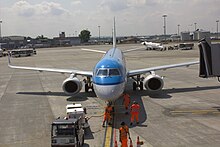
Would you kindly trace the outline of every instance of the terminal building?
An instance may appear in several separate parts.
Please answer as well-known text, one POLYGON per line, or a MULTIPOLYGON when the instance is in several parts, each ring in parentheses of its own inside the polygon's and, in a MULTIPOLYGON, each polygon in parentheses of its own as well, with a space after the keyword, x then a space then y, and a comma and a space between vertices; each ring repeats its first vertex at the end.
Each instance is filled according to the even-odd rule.
POLYGON ((181 36, 179 37, 181 37, 181 41, 188 41, 192 40, 192 36, 190 32, 188 31, 186 32, 181 32, 181 36))
POLYGON ((181 32, 181 41, 189 41, 196 40, 196 41, 200 40, 204 38, 210 38, 211 37, 211 33, 208 31, 201 30, 197 30, 193 32, 192 33, 188 31, 186 32, 181 32))
POLYGON ((65 32, 63 32, 59 34, 59 37, 54 37, 53 39, 49 39, 49 38, 42 36, 44 35, 39 36, 36 38, 27 37, 23 36, 9 36, 1 37, 0 39, 0 43, 2 43, 1 47, 7 49, 11 50, 12 49, 29 48, 43 48, 54 47, 67 46, 80 45, 81 43, 81 39, 78 37, 67 37, 65 36, 65 32))
POLYGON ((65 32, 61 32, 59 35, 59 37, 54 37, 52 40, 51 46, 55 47, 60 46, 67 46, 80 45, 81 43, 81 39, 78 37, 66 37, 65 32))
POLYGON ((208 31, 201 30, 197 30, 193 32, 193 40, 200 40, 204 38, 210 38, 210 32, 208 31))

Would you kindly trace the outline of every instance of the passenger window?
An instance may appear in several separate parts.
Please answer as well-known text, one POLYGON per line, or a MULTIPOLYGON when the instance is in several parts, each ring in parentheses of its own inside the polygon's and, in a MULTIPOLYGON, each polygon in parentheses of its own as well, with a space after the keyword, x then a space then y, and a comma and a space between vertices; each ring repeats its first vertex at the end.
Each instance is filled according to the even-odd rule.
POLYGON ((118 69, 110 69, 109 72, 109 76, 119 76, 120 74, 118 69))
POLYGON ((97 76, 107 76, 107 69, 99 69, 98 74, 97 72, 97 76))

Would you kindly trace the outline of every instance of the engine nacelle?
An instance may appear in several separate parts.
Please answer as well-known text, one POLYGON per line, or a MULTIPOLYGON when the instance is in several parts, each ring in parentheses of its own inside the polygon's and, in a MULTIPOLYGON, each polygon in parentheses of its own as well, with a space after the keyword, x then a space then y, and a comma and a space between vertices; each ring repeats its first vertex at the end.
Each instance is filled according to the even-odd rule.
POLYGON ((164 85, 164 81, 163 81, 162 77, 161 77, 158 75, 152 74, 148 76, 144 79, 143 83, 146 89, 150 91, 158 91, 162 89, 164 85))
POLYGON ((65 80, 64 81, 62 85, 62 88, 65 93, 69 95, 74 95, 78 93, 79 93, 82 88, 82 82, 77 78, 75 77, 71 78, 72 77, 68 78, 65 80))

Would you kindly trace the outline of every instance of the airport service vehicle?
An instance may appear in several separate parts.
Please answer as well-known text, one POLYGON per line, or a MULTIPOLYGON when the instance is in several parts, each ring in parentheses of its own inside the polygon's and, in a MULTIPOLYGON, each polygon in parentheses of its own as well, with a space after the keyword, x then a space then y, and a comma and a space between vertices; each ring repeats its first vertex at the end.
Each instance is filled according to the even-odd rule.
POLYGON ((179 45, 179 49, 182 50, 192 50, 194 46, 194 44, 192 43, 180 43, 179 45))
POLYGON ((37 53, 35 48, 33 48, 33 54, 35 54, 36 56, 37 53))
POLYGON ((81 124, 81 120, 80 118, 68 119, 61 119, 59 118, 54 121, 51 126, 51 147, 59 147, 63 146, 68 147, 82 147, 84 143, 84 131, 81 124))
MULTIPOLYGON (((98 50, 86 49, 87 51, 91 51, 105 54, 104 55, 103 58, 99 60, 92 70, 88 71, 84 70, 78 70, 70 68, 69 69, 49 68, 38 67, 22 66, 17 66, 11 65, 10 58, 9 56, 8 61, 8 66, 11 68, 29 70, 53 72, 62 73, 67 73, 71 75, 62 82, 62 88, 65 93, 69 95, 74 95, 78 94, 81 90, 85 83, 85 91, 92 90, 94 89, 94 91, 97 97, 105 101, 114 101, 120 97, 124 91, 126 85, 129 78, 133 80, 133 90, 143 90, 144 88, 149 91, 154 93, 160 91, 164 87, 164 82, 163 78, 155 73, 155 71, 186 66, 187 67, 195 64, 199 64, 199 61, 195 61, 182 63, 165 65, 152 67, 146 67, 139 69, 127 70, 126 66, 126 62, 124 54, 128 52, 134 51, 139 49, 133 49, 121 50, 116 47, 116 38, 115 21, 114 19, 113 30, 113 47, 107 51, 102 50, 98 50), (79 76, 80 76, 86 79, 80 80, 79 76)), ((143 50, 143 47, 140 48, 143 50)))
POLYGON ((90 126, 88 122, 88 118, 86 116, 86 108, 83 108, 81 104, 71 103, 73 104, 67 104, 66 106, 66 110, 67 118, 72 119, 79 117, 77 118, 81 119, 81 124, 84 129, 89 128, 90 126))
POLYGON ((3 51, 0 47, 0 57, 4 56, 3 55, 3 51))
POLYGON ((12 50, 10 53, 12 57, 21 57, 32 56, 34 54, 34 50, 32 49, 19 49, 17 50, 12 50))

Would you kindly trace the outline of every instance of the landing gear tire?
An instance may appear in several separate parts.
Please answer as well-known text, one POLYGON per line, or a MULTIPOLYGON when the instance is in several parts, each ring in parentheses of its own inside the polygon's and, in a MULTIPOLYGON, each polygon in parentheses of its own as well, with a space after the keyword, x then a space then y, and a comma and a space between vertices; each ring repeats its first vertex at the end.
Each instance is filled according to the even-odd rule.
POLYGON ((88 92, 89 91, 89 87, 88 84, 85 84, 85 92, 88 92))
POLYGON ((133 82, 133 91, 136 91, 137 85, 137 83, 135 82, 133 82))
POLYGON ((92 87, 92 92, 96 92, 94 90, 93 84, 92 87))
POLYGON ((140 90, 143 90, 143 82, 140 82, 140 90))
POLYGON ((84 134, 82 138, 82 142, 81 146, 85 145, 84 144, 84 134))

